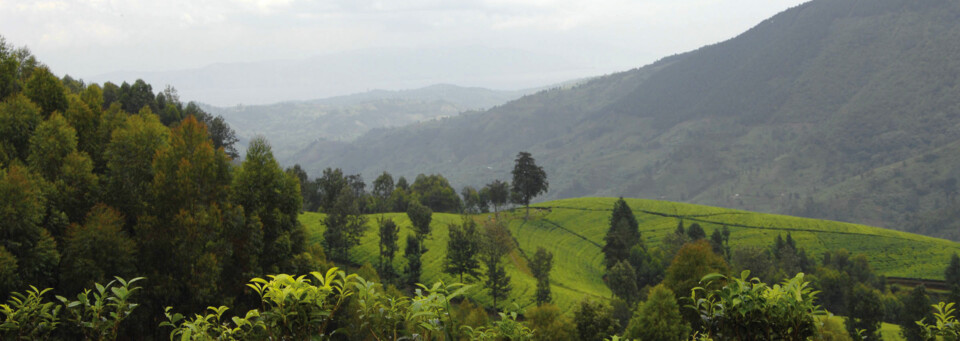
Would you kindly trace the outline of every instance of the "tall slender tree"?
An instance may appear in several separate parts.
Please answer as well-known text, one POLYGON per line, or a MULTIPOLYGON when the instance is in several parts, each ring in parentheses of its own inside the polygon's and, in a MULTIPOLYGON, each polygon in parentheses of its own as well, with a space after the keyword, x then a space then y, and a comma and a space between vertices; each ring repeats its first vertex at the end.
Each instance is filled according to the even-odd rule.
POLYGON ((471 217, 464 216, 461 224, 452 224, 448 226, 449 234, 446 257, 444 263, 444 271, 450 274, 459 276, 460 283, 463 279, 464 274, 468 275, 475 278, 479 275, 480 264, 476 257, 480 247, 480 235, 475 221, 471 217))
POLYGON ((539 246, 530 264, 530 268, 533 275, 537 280, 536 301, 537 306, 552 302, 552 296, 550 284, 550 274, 552 267, 553 254, 542 247, 539 246))
POLYGON ((422 252, 422 248, 420 244, 420 240, 414 235, 408 233, 406 240, 406 244, 404 257, 407 259, 407 267, 405 272, 406 276, 406 281, 408 285, 412 285, 419 283, 420 279, 422 264, 421 260, 422 252))
POLYGON ((397 244, 398 240, 399 229, 392 219, 387 219, 379 221, 379 266, 380 278, 389 279, 393 278, 394 272, 392 264, 396 252, 398 248, 397 244))
POLYGON ((490 291, 493 301, 494 308, 496 308, 498 300, 507 298, 512 288, 510 284, 510 276, 507 275, 502 260, 503 257, 513 250, 513 242, 509 230, 498 221, 497 223, 488 223, 484 228, 483 242, 481 252, 481 257, 486 269, 486 278, 485 285, 490 291))
POLYGON ((547 180, 547 175, 543 168, 537 165, 529 152, 519 152, 515 161, 515 166, 512 172, 513 178, 511 189, 515 193, 514 198, 518 204, 523 204, 526 208, 526 212, 525 219, 529 219, 529 205, 531 200, 535 197, 548 191, 549 184, 547 180))
POLYGON ((610 226, 607 233, 604 238, 605 244, 603 248, 605 264, 608 269, 612 268, 615 264, 628 258, 633 247, 640 244, 641 239, 638 223, 626 201, 621 197, 614 205, 613 211, 609 222, 610 226))

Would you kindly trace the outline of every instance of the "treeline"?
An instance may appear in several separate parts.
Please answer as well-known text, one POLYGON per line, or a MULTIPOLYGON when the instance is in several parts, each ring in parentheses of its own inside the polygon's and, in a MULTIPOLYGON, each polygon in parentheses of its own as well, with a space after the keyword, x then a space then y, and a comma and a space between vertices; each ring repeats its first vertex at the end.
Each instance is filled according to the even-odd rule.
MULTIPOLYGON (((770 245, 732 248, 729 242, 732 232, 724 225, 709 233, 696 222, 687 226, 680 220, 675 231, 654 247, 643 244, 637 221, 627 203, 621 199, 614 204, 603 251, 606 270, 605 280, 616 297, 606 309, 611 327, 606 334, 638 337, 637 331, 631 327, 646 305, 663 300, 663 290, 670 290, 681 304, 693 289, 704 284, 697 279, 712 273, 728 275, 746 271, 756 277, 751 281, 744 275, 738 287, 756 282, 775 283, 786 279, 792 274, 803 273, 811 288, 817 291, 816 308, 845 317, 846 335, 854 339, 879 339, 881 322, 900 324, 902 336, 908 340, 926 340, 924 330, 916 321, 934 321, 930 306, 935 299, 960 304, 960 257, 954 254, 945 268, 945 278, 952 291, 947 295, 933 295, 923 286, 908 288, 888 284, 885 278, 874 273, 865 254, 852 255, 845 249, 826 251, 819 260, 810 257, 789 234, 776 236, 770 245)), ((696 330, 714 322, 704 316, 720 313, 698 301, 689 302, 699 307, 700 312, 688 311, 682 318, 672 322, 696 330)), ((748 333, 739 330, 736 339, 770 339, 769 335, 748 333)))
POLYGON ((0 39, 0 158, 0 296, 31 285, 52 289, 54 294, 74 293, 114 277, 148 277, 151 284, 137 295, 142 308, 130 318, 130 334, 154 331, 163 318, 163 306, 175 305, 188 312, 200 312, 209 304, 251 305, 251 300, 245 300, 243 283, 250 278, 279 272, 304 273, 318 269, 325 258, 321 249, 304 244, 304 231, 297 219, 302 206, 298 179, 279 167, 266 140, 253 139, 243 163, 234 162, 236 136, 221 117, 212 117, 193 103, 183 104, 172 87, 156 93, 142 79, 131 84, 88 84, 67 76, 59 79, 24 48, 15 48, 0 39))

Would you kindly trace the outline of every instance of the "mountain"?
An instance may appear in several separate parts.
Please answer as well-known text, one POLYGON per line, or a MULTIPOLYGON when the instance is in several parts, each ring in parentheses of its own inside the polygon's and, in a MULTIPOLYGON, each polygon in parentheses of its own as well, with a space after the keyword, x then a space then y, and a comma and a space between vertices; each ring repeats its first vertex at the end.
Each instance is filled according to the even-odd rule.
POLYGON ((270 104, 285 101, 348 95, 376 89, 410 89, 441 83, 448 83, 502 89, 520 89, 540 86, 596 74, 585 62, 566 60, 560 57, 521 50, 475 46, 418 48, 408 47, 364 49, 298 59, 216 64, 194 69, 148 72, 127 71, 84 77, 88 82, 132 82, 138 78, 157 85, 174 84, 182 98, 221 106, 270 104))
POLYGON ((960 207, 957 203, 957 175, 960 171, 960 4, 954 1, 856 0, 815 0, 777 14, 731 40, 666 58, 641 68, 602 77, 570 88, 545 90, 484 112, 388 130, 373 130, 352 143, 316 142, 296 156, 315 175, 323 167, 338 167, 370 177, 384 170, 397 174, 442 173, 456 185, 481 185, 496 178, 507 179, 517 151, 530 151, 549 176, 550 192, 540 200, 590 195, 644 197, 864 223, 960 240, 960 207))
MULTIPOLYGON (((674 232, 681 218, 688 226, 694 223, 700 224, 708 236, 725 225, 730 229, 730 247, 734 250, 753 248, 765 249, 770 247, 778 235, 785 237, 789 233, 799 248, 805 249, 807 254, 819 256, 829 250, 847 249, 852 255, 865 254, 875 274, 890 277, 942 280, 945 268, 952 253, 960 251, 960 243, 881 228, 831 221, 817 220, 655 200, 625 199, 638 220, 644 244, 651 249, 664 247, 663 241, 674 232)), ((530 220, 525 222, 523 210, 501 213, 516 241, 517 249, 507 258, 506 271, 511 278, 512 292, 506 302, 514 302, 523 307, 531 307, 534 303, 535 280, 525 263, 540 246, 553 253, 551 280, 554 302, 565 312, 574 311, 578 303, 586 297, 601 300, 608 300, 612 295, 603 280, 604 272, 602 246, 616 198, 579 198, 545 202, 535 205, 530 220)), ((430 283, 441 280, 447 283, 456 282, 458 278, 442 273, 450 225, 460 224, 463 218, 460 214, 434 213, 432 223, 432 237, 425 240, 427 251, 423 256, 423 282, 430 283)), ((369 229, 352 253, 352 259, 359 264, 377 264, 379 253, 375 217, 368 219, 369 229)), ((320 243, 323 233, 322 214, 307 212, 299 218, 306 228, 308 243, 320 243)), ((398 224, 401 236, 412 233, 408 217, 403 213, 389 213, 385 216, 398 224)), ((489 306, 491 301, 488 291, 476 288, 470 291, 471 300, 489 306)), ((393 268, 402 269, 405 262, 398 254, 393 268)), ((486 221, 489 215, 476 217, 486 221)))
POLYGON ((454 116, 466 111, 474 111, 496 106, 538 90, 534 89, 504 91, 473 87, 463 87, 446 84, 437 84, 421 88, 397 91, 377 90, 357 94, 306 101, 293 101, 267 105, 240 105, 228 107, 200 106, 206 111, 214 115, 222 115, 237 133, 239 150, 244 148, 254 136, 261 135, 269 140, 280 163, 293 163, 289 156, 316 140, 351 141, 371 129, 401 126, 412 123, 454 116))

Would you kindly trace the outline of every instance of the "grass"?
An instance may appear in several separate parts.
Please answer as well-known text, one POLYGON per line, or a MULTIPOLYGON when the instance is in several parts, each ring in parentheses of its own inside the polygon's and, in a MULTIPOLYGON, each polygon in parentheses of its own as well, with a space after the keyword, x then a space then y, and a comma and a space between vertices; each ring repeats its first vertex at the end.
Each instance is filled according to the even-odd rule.
MULTIPOLYGON (((683 220, 686 226, 697 221, 708 234, 725 225, 731 230, 731 248, 748 245, 769 246, 776 236, 790 233, 800 247, 805 248, 808 254, 818 258, 824 251, 845 248, 854 254, 863 253, 867 255, 874 270, 880 275, 930 279, 942 279, 944 269, 951 253, 960 251, 960 244, 946 240, 861 225, 662 201, 638 199, 626 199, 638 219, 643 239, 648 247, 655 246, 683 220)), ((513 289, 509 298, 499 308, 509 307, 513 302, 522 307, 532 307, 536 283, 526 266, 525 256, 532 256, 538 247, 543 247, 555 254, 551 279, 554 302, 563 310, 569 312, 584 298, 607 299, 612 295, 602 280, 603 269, 601 248, 615 198, 579 198, 552 201, 534 205, 528 222, 523 219, 523 210, 501 213, 501 219, 506 222, 519 247, 507 259, 507 271, 512 280, 513 289)), ((453 282, 457 280, 454 276, 441 273, 448 235, 448 225, 460 223, 461 215, 438 213, 433 216, 431 237, 426 241, 427 252, 423 258, 424 271, 421 281, 428 284, 437 281, 453 282)), ((375 220, 372 216, 360 246, 353 249, 351 257, 355 262, 376 264, 378 251, 375 220)), ((400 249, 392 265, 400 272, 406 264, 401 253, 406 234, 412 233, 411 224, 404 213, 385 214, 400 226, 400 249)), ((299 218, 307 229, 309 243, 319 243, 322 238, 322 213, 305 213, 299 218)), ((480 282, 475 286, 469 297, 489 307, 493 301, 480 282)), ((474 219, 493 219, 492 214, 483 214, 470 217, 474 219)))

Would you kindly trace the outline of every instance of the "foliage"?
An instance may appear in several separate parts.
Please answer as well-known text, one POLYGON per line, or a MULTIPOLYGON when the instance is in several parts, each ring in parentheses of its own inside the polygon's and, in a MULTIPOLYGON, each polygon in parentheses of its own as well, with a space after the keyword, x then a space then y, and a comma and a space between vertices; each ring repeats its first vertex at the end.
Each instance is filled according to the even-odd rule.
POLYGON ((132 275, 136 269, 136 258, 137 244, 123 229, 124 218, 115 210, 100 203, 89 212, 83 225, 72 225, 67 231, 61 266, 61 271, 64 281, 63 287, 69 292, 74 292, 84 287, 90 287, 93 283, 105 280, 111 274, 126 276, 132 275))
POLYGON ((698 279, 712 273, 717 273, 724 274, 729 272, 728 267, 724 260, 712 252, 712 250, 706 241, 701 241, 684 245, 677 254, 675 258, 666 272, 666 277, 663 283, 679 295, 684 295, 698 286, 698 279))
POLYGON ((706 276, 700 281, 705 286, 695 288, 690 297, 691 303, 688 307, 698 312, 702 326, 700 331, 713 338, 744 340, 801 340, 813 336, 817 329, 814 315, 820 309, 815 303, 816 292, 810 288, 802 273, 778 285, 768 286, 756 278, 748 279, 749 271, 743 271, 739 278, 713 274, 706 276), (718 280, 725 283, 720 289, 709 289, 709 284, 718 280))
POLYGON ((632 249, 636 246, 641 244, 641 235, 639 229, 638 223, 626 201, 622 197, 614 203, 612 214, 610 218, 610 226, 604 238, 604 245, 603 249, 605 262, 607 269, 613 268, 618 262, 626 260, 629 256, 632 249))
POLYGON ((620 261, 608 271, 606 279, 611 290, 615 295, 626 301, 630 306, 634 306, 639 299, 639 289, 637 286, 637 278, 635 270, 629 262, 624 261, 620 261))
POLYGON ((434 174, 430 175, 418 174, 410 188, 412 194, 415 194, 421 204, 436 212, 446 212, 450 213, 459 212, 461 207, 461 202, 459 197, 446 178, 439 174, 434 174))
POLYGON ((572 341, 576 339, 576 331, 575 326, 568 316, 564 315, 562 311, 556 306, 550 303, 543 304, 526 310, 525 316, 531 328, 535 331, 532 339, 540 341, 572 341))
POLYGON ((73 301, 61 296, 56 296, 57 300, 63 303, 64 309, 69 315, 66 320, 87 339, 114 340, 118 338, 120 325, 140 305, 132 301, 132 295, 141 289, 130 285, 145 278, 139 277, 128 280, 115 276, 115 280, 108 282, 105 286, 95 282, 95 291, 86 289, 77 295, 77 300, 73 301))
POLYGON ((332 259, 340 261, 345 261, 349 260, 349 252, 351 248, 359 244, 364 233, 368 227, 366 226, 367 218, 360 212, 354 192, 348 187, 341 187, 339 195, 336 198, 335 204, 328 209, 328 213, 324 220, 324 225, 328 227, 324 232, 324 247, 332 259))
POLYGON ((470 217, 464 216, 462 223, 458 225, 448 225, 449 236, 444 263, 444 272, 459 276, 459 281, 463 282, 463 274, 476 278, 480 275, 480 262, 476 259, 480 249, 481 235, 477 227, 476 221, 470 217))
POLYGON ((379 263, 378 272, 382 278, 389 279, 393 277, 395 273, 392 265, 395 254, 398 249, 399 229, 392 219, 384 219, 379 222, 378 238, 379 236, 379 263))
POLYGON ((22 340, 27 340, 47 338, 60 323, 58 315, 62 307, 51 302, 46 302, 43 296, 53 289, 46 289, 40 290, 32 286, 25 293, 13 292, 5 305, 0 303, 0 311, 4 316, 0 329, 0 334, 7 338, 22 340))
POLYGON ((661 284, 652 288, 646 301, 639 304, 626 329, 624 337, 642 340, 685 340, 690 331, 690 326, 682 319, 679 306, 672 291, 661 284))
POLYGON ((466 335, 471 340, 477 341, 496 340, 510 340, 523 341, 532 340, 534 335, 534 331, 517 321, 517 312, 499 312, 500 320, 493 323, 493 326, 488 328, 484 327, 475 328, 466 327, 466 335))
POLYGON ((412 285, 419 282, 422 272, 422 262, 423 248, 418 238, 411 234, 407 234, 406 243, 404 256, 407 261, 407 266, 405 271, 406 279, 406 283, 412 285))
POLYGON ((901 315, 899 319, 902 336, 909 341, 917 341, 924 340, 923 335, 923 329, 915 321, 933 321, 933 316, 930 310, 930 301, 925 286, 921 285, 912 289, 904 301, 901 315))
POLYGON ((487 223, 484 227, 480 251, 481 260, 485 266, 486 270, 485 274, 487 278, 484 283, 486 288, 490 290, 490 294, 493 299, 493 307, 497 308, 497 301, 503 299, 507 298, 509 293, 513 289, 510 283, 511 278, 506 272, 505 268, 502 262, 502 258, 513 250, 513 241, 509 231, 505 226, 498 222, 493 223, 487 223))
POLYGON ((66 111, 68 103, 64 87, 58 78, 44 65, 33 70, 32 74, 25 84, 23 92, 31 101, 39 106, 44 117, 48 117, 54 112, 58 112, 62 113, 66 111))
POLYGON ((243 268, 241 278, 248 278, 263 272, 270 273, 293 271, 290 261, 295 255, 304 252, 303 237, 303 228, 297 219, 302 206, 302 198, 298 180, 282 170, 279 164, 274 158, 272 150, 268 142, 261 138, 255 138, 250 143, 243 163, 235 170, 231 187, 231 201, 243 207, 247 225, 242 230, 243 235, 234 246, 237 266, 243 268), (259 229, 252 225, 252 221, 259 221, 259 229))
POLYGON ((508 201, 510 192, 510 185, 507 183, 499 180, 495 180, 485 186, 484 188, 487 192, 490 202, 493 206, 496 215, 499 216, 499 209, 505 205, 508 201))
POLYGON ((574 320, 578 337, 577 339, 586 341, 593 340, 602 340, 615 334, 618 327, 618 323, 612 315, 611 309, 599 302, 586 299, 580 302, 578 309, 574 313, 574 320))
POLYGON ((848 303, 846 326, 849 334, 853 337, 861 336, 870 339, 880 339, 880 334, 879 329, 884 315, 884 311, 879 292, 875 289, 869 287, 861 283, 857 283, 853 288, 848 303))
POLYGON ((529 152, 519 152, 516 158, 514 167, 511 172, 513 179, 510 188, 514 197, 513 201, 526 207, 526 218, 529 219, 529 204, 533 198, 547 192, 549 186, 546 173, 541 166, 538 166, 529 152))
POLYGON ((939 339, 946 340, 960 340, 960 321, 957 320, 955 312, 955 306, 953 302, 940 302, 932 306, 934 319, 930 325, 921 320, 916 322, 920 328, 924 340, 929 340, 939 339))
POLYGON ((537 279, 536 303, 537 307, 552 301, 552 294, 550 286, 550 275, 553 265, 553 254, 542 247, 538 247, 536 252, 532 260, 529 265, 533 277, 537 279))
POLYGON ((87 289, 77 295, 77 300, 73 301, 61 296, 55 296, 61 304, 47 301, 45 295, 54 289, 49 288, 41 290, 32 286, 25 293, 13 292, 6 304, 0 304, 0 313, 4 316, 0 322, 0 338, 21 340, 49 339, 63 323, 70 325, 72 329, 60 329, 61 337, 77 338, 81 334, 85 339, 114 340, 119 337, 120 325, 139 305, 131 299, 140 288, 131 285, 143 278, 135 278, 128 281, 116 276, 116 279, 105 285, 95 283, 95 292, 87 289), (64 312, 69 316, 61 317, 60 312, 64 312))
POLYGON ((430 224, 433 212, 430 208, 415 201, 414 201, 409 204, 406 213, 411 223, 416 236, 422 244, 423 240, 432 233, 430 224))

